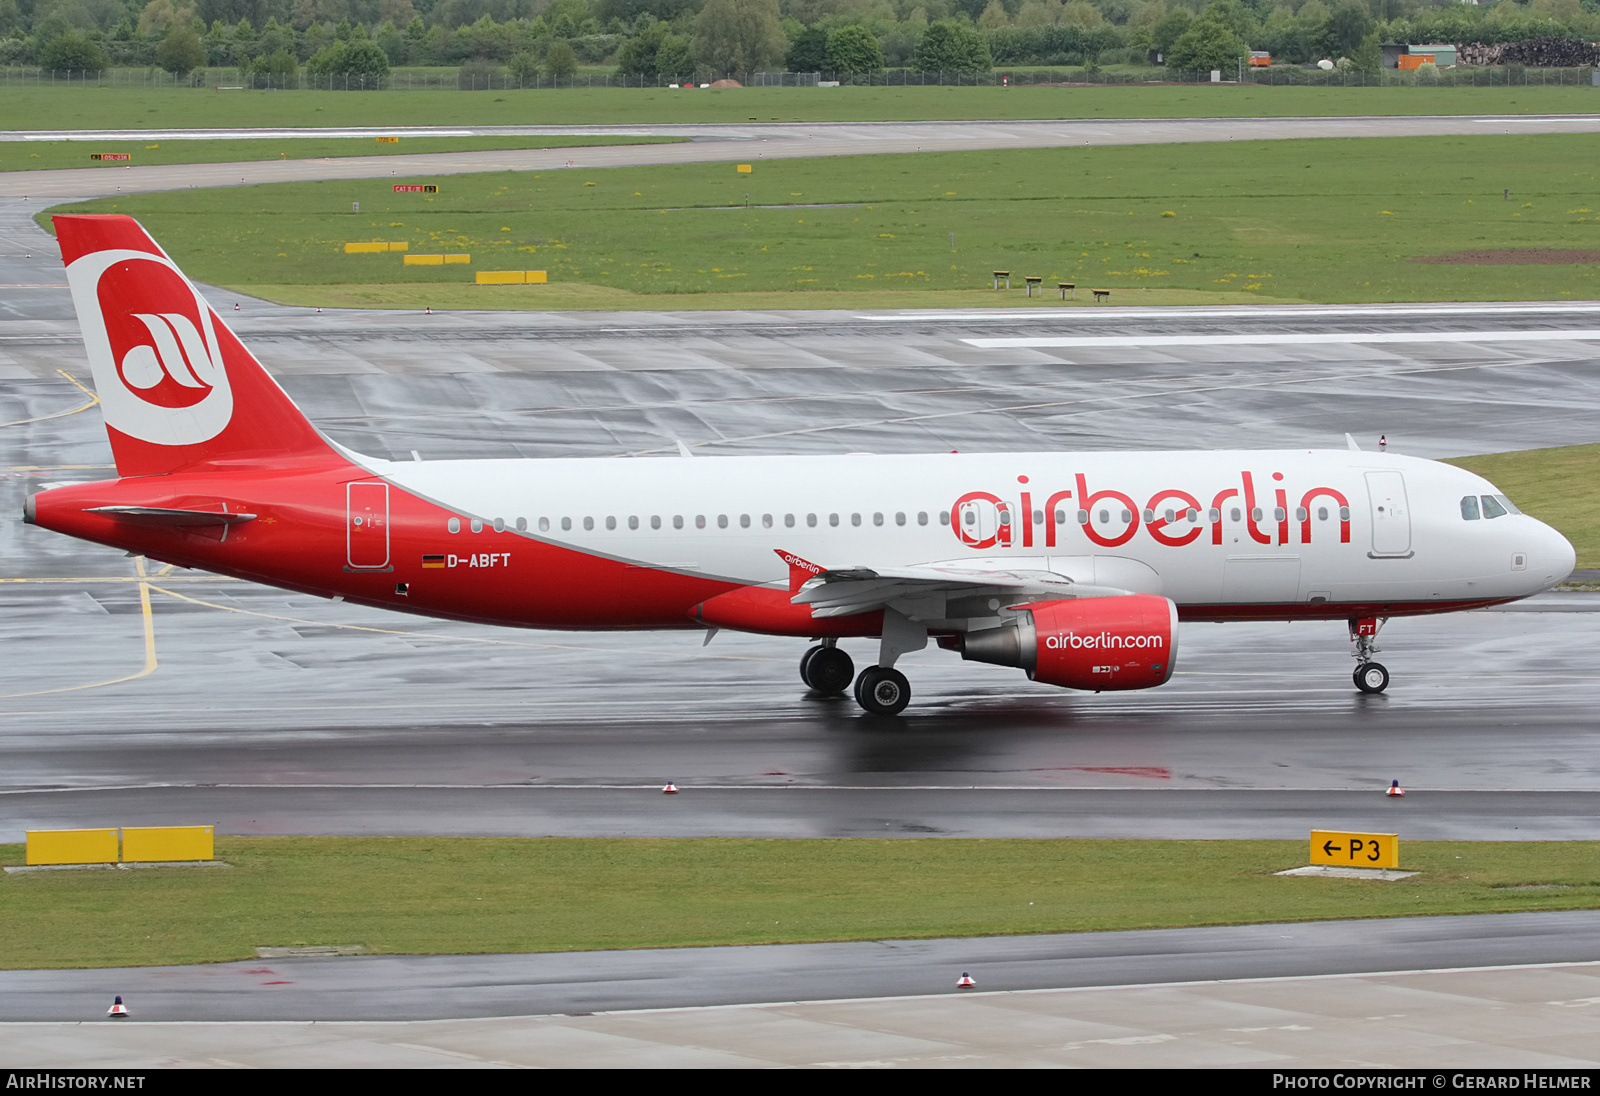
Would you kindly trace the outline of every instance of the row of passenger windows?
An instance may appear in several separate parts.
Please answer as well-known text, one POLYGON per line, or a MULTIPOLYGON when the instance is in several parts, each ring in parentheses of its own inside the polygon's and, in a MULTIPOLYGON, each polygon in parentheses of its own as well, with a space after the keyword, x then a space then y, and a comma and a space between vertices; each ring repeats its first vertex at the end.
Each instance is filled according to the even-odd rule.
MULTIPOLYGON (((671 528, 680 530, 686 527, 686 517, 653 515, 645 520, 633 515, 621 520, 614 516, 552 519, 544 516, 537 519, 538 532, 550 532, 556 522, 561 532, 572 531, 576 519, 584 531, 594 531, 599 521, 607 531, 616 531, 623 520, 629 530, 638 530, 646 520, 651 530, 661 530, 670 519, 671 528)), ((1179 521, 1199 522, 1199 510, 1176 511, 1168 508, 1161 516, 1166 523, 1179 521)), ((969 527, 977 524, 977 512, 969 507, 962 514, 962 522, 969 527)), ((884 526, 890 520, 882 511, 869 515, 872 526, 884 526)), ((892 514, 893 525, 906 526, 912 519, 905 511, 892 514)), ((778 524, 773 514, 759 515, 760 527, 770 529, 778 524)), ((736 518, 739 529, 752 528, 755 522, 751 515, 743 514, 736 518)), ((786 514, 781 516, 783 528, 795 528, 799 522, 796 514, 786 514)), ((529 520, 519 516, 510 527, 519 532, 529 531, 529 520)), ((816 527, 821 523, 818 513, 804 514, 805 527, 816 527)), ((733 523, 729 515, 716 515, 716 528, 727 529, 733 523)), ((916 512, 914 519, 918 526, 927 526, 931 520, 928 512, 916 512)), ((460 518, 452 517, 447 522, 448 532, 459 533, 462 526, 460 518)), ((1090 511, 1079 509, 1075 515, 1078 525, 1090 523, 1090 511)), ((1069 511, 1062 509, 1053 514, 1056 525, 1067 524, 1069 511)), ((1111 523, 1113 511, 1102 509, 1096 514, 1100 524, 1111 523)), ((696 515, 693 519, 695 529, 706 529, 709 523, 706 515, 696 515)), ((509 527, 504 519, 496 518, 490 525, 495 532, 503 532, 509 527)), ((848 516, 850 526, 864 525, 864 514, 853 513, 848 516)), ((1272 521, 1286 521, 1287 513, 1282 507, 1272 510, 1272 521)), ((826 514, 827 524, 831 527, 841 526, 841 514, 826 514)), ((950 525, 951 512, 941 510, 936 517, 940 525, 950 525)), ((472 518, 469 529, 475 534, 483 531, 486 523, 472 518)), ((1242 510, 1236 507, 1230 510, 1229 520, 1235 523, 1242 521, 1242 510)), ((1133 521, 1133 512, 1122 508, 1118 514, 1123 524, 1133 521)), ((1034 510, 1034 525, 1043 525, 1047 521, 1043 510, 1034 510)), ((1156 520, 1156 512, 1147 508, 1142 513, 1143 522, 1150 523, 1156 520)), ((1213 508, 1207 511, 1207 521, 1221 521, 1221 511, 1213 508)), ((1250 512, 1253 521, 1265 520, 1265 510, 1257 507, 1250 512)), ((1329 520, 1329 508, 1319 507, 1316 514, 1319 521, 1329 520)), ((1011 525, 1011 514, 1002 510, 999 515, 1000 525, 1011 525)), ((1295 520, 1306 521, 1309 513, 1302 507, 1295 510, 1295 520)), ((1349 507, 1339 507, 1340 521, 1349 521, 1349 507)), ((1463 500, 1464 517, 1468 500, 1463 500)))
MULTIPOLYGON (((538 532, 549 532, 557 522, 561 531, 572 531, 576 519, 584 531, 593 531, 600 521, 607 531, 615 531, 625 519, 627 529, 638 530, 646 520, 651 530, 660 530, 668 520, 673 529, 685 529, 687 520, 681 514, 667 518, 653 514, 647 520, 634 515, 622 520, 612 515, 599 520, 593 517, 555 519, 540 517, 537 521, 538 532)), ((773 514, 763 514, 757 519, 762 528, 774 528, 778 522, 773 514)), ((737 523, 740 528, 750 529, 755 523, 750 514, 737 515, 737 523)), ((897 512, 891 516, 894 525, 905 526, 911 519, 906 512, 897 512)), ((732 521, 728 515, 716 515, 715 520, 716 528, 728 529, 732 521)), ((786 528, 795 528, 798 523, 796 514, 784 514, 781 523, 786 528)), ((693 519, 694 528, 705 529, 710 524, 706 515, 696 515, 693 519)), ((812 513, 802 516, 806 527, 819 526, 819 515, 812 513)), ((453 517, 446 522, 448 531, 455 534, 461 530, 460 519, 453 517)), ((914 519, 917 525, 926 526, 930 521, 929 512, 917 512, 914 519)), ((880 512, 870 515, 872 525, 879 526, 886 525, 886 515, 880 512)), ((528 519, 519 517, 512 526, 519 532, 529 531, 528 519)), ((841 514, 834 513, 826 516, 828 526, 841 525, 841 514)), ((859 513, 849 514, 849 523, 854 526, 863 525, 863 515, 859 513)), ((508 527, 503 518, 492 521, 493 530, 500 533, 508 527)), ((473 533, 481 532, 485 526, 481 520, 473 519, 469 525, 473 533)), ((949 512, 939 512, 939 524, 948 525, 950 520, 949 512)))
POLYGON ((1467 520, 1492 519, 1511 514, 1521 514, 1520 510, 1504 495, 1463 496, 1460 504, 1462 519, 1467 520))
MULTIPOLYGON (((1161 513, 1161 520, 1168 524, 1183 520, 1193 523, 1200 521, 1200 512, 1193 508, 1181 511, 1168 508, 1161 513)), ((1133 513, 1126 509, 1115 511, 1100 509, 1095 517, 1100 524, 1110 523, 1115 512, 1120 521, 1125 524, 1133 521, 1133 513)), ((1090 511, 1079 509, 1076 513, 1076 523, 1083 525, 1090 524, 1090 511)), ((1206 513, 1206 520, 1213 523, 1221 521, 1221 510, 1212 507, 1206 513)), ((1069 511, 1060 509, 1054 512, 1055 524, 1067 524, 1069 511)), ((1146 508, 1141 515, 1144 523, 1151 524, 1157 520, 1157 512, 1146 508)), ((1242 509, 1235 507, 1229 510, 1229 521, 1236 523, 1242 521, 1242 509)), ((1271 510, 1273 520, 1279 521, 1286 520, 1287 511, 1281 507, 1271 510)), ((1260 507, 1251 510, 1251 519, 1258 522, 1265 520, 1265 511, 1260 507)), ((1034 510, 1033 517, 1034 525, 1043 525, 1046 521, 1044 511, 1034 510)), ((1302 507, 1295 510, 1295 520, 1304 521, 1309 517, 1307 509, 1302 507)), ((1319 507, 1316 512, 1318 521, 1329 520, 1328 507, 1319 507)), ((1339 507, 1339 519, 1349 521, 1349 507, 1339 507)), ((967 526, 975 523, 975 514, 969 509, 964 516, 967 526)), ((1002 512, 999 519, 1001 525, 1009 525, 1011 521, 1010 513, 1002 512)))

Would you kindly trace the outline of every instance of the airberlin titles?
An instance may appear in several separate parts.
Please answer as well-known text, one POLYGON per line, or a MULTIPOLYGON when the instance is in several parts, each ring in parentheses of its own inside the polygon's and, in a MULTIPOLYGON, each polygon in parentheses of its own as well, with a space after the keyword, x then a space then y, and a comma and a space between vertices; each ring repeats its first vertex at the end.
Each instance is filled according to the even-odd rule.
POLYGON ((1340 544, 1350 543, 1350 510, 1347 496, 1333 487, 1317 486, 1300 493, 1292 510, 1283 472, 1272 472, 1271 485, 1258 492, 1255 473, 1240 471, 1240 485, 1216 491, 1206 506, 1195 494, 1177 488, 1157 490, 1141 508, 1129 494, 1112 488, 1091 491, 1084 473, 1075 474, 1075 488, 1051 491, 1039 509, 1044 521, 1035 522, 1037 492, 1029 488, 1029 476, 1019 474, 1018 522, 1011 502, 989 491, 970 491, 957 498, 950 514, 953 533, 964 545, 972 549, 1056 547, 1061 523, 1056 520, 1057 511, 1076 512, 1075 522, 1093 544, 1113 548, 1130 542, 1142 527, 1151 538, 1163 546, 1182 547, 1201 539, 1209 525, 1211 544, 1223 545, 1225 512, 1237 508, 1250 538, 1260 545, 1287 545, 1296 531, 1299 543, 1311 544, 1314 506, 1336 507, 1340 544), (1096 527, 1096 510, 1115 502, 1120 522, 1102 518, 1102 524, 1127 524, 1116 534, 1096 527), (991 505, 997 513, 993 529, 986 529, 968 514, 978 504, 991 505))

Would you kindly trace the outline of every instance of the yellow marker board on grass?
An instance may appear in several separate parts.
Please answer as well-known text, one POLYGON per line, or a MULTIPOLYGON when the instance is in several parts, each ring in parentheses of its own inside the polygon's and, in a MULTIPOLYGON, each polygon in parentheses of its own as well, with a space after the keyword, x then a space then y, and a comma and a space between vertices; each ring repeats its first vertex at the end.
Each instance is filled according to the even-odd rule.
POLYGON ((1310 864, 1349 867, 1399 869, 1399 848, 1398 835, 1336 831, 1311 830, 1310 835, 1310 864))
POLYGON ((752 173, 753 169, 752 165, 748 164, 739 164, 737 167, 737 173, 752 173))
POLYGON ((56 865, 118 862, 117 829, 77 829, 26 831, 25 864, 30 865, 56 865))
POLYGON ((180 827, 153 827, 123 828, 122 833, 122 862, 136 862, 208 861, 214 859, 214 826, 184 826, 180 827))

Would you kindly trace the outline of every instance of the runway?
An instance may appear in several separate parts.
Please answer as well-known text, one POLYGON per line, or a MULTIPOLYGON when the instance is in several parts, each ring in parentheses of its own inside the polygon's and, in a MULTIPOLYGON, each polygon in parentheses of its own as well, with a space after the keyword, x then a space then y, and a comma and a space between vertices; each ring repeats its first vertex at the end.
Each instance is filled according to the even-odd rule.
MULTIPOLYGON (((907 657, 914 707, 888 726, 845 704, 805 696, 794 670, 803 642, 744 636, 522 633, 396 616, 200 575, 149 572, 152 614, 143 617, 135 561, 10 521, 0 526, 7 580, 0 583, 0 839, 17 840, 28 826, 206 820, 238 833, 1299 836, 1311 825, 1387 826, 1402 811, 1408 837, 1600 837, 1595 595, 1557 593, 1501 611, 1393 622, 1382 637, 1395 685, 1382 697, 1361 697, 1348 686, 1348 644, 1339 624, 1186 625, 1176 679, 1153 693, 1070 695, 930 650, 907 657), (1416 790, 1396 811, 1376 793, 1393 778, 1416 790), (655 789, 670 779, 686 792, 665 802, 655 789)), ((341 443, 382 456, 668 456, 680 441, 706 457, 726 453, 1326 446, 1387 434, 1395 450, 1430 457, 1593 441, 1600 416, 1595 303, 1144 310, 433 315, 314 311, 217 299, 225 315, 313 419, 341 443)), ((1 508, 14 514, 37 485, 110 474, 100 417, 67 377, 88 378, 64 291, 4 294, 12 313, 0 321, 1 508)), ((44 237, 11 202, 0 204, 0 280, 22 266, 61 278, 44 237)))
POLYGON ((1069 988, 1600 961, 1600 911, 1572 911, 981 938, 470 956, 367 956, 257 960, 224 964, 59 971, 0 971, 0 1022, 99 1020, 113 992, 136 1004, 141 1021, 405 1020, 591 1013, 652 1008, 948 995, 961 972, 970 972, 982 989, 1005 992, 1069 988))
POLYGON ((1318 138, 1520 135, 1600 132, 1600 114, 1499 117, 1443 116, 1382 117, 1137 119, 1038 121, 665 124, 623 126, 421 127, 272 130, 4 131, 0 140, 201 139, 398 135, 431 136, 525 136, 532 145, 543 135, 673 136, 690 138, 687 143, 488 151, 363 157, 237 163, 42 170, 0 174, 0 197, 51 195, 57 200, 91 197, 120 189, 139 191, 397 175, 403 177, 495 171, 585 168, 896 153, 1318 138))

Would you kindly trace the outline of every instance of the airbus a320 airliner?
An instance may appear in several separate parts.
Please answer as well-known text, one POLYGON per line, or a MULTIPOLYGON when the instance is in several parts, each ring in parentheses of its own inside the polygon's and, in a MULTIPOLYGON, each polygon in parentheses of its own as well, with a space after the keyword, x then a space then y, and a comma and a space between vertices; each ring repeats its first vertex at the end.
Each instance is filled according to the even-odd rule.
POLYGON ((1561 581, 1575 565, 1574 549, 1558 531, 1522 513, 1487 480, 1448 465, 1386 453, 1334 450, 728 457, 704 459, 524 459, 393 462, 354 453, 318 432, 141 226, 128 216, 69 216, 54 219, 117 470, 117 479, 45 489, 26 501, 27 522, 173 564, 397 611, 500 625, 558 629, 725 629, 813 639, 799 664, 802 682, 821 694, 853 693, 869 713, 899 714, 911 696, 897 659, 934 641, 966 659, 1023 669, 1032 680, 1078 690, 1132 690, 1165 684, 1175 669, 1179 621, 1346 620, 1354 643, 1356 688, 1381 693, 1390 676, 1373 658, 1377 630, 1388 617, 1466 610, 1527 597, 1561 581), (878 660, 858 675, 839 639, 877 637, 878 660))

